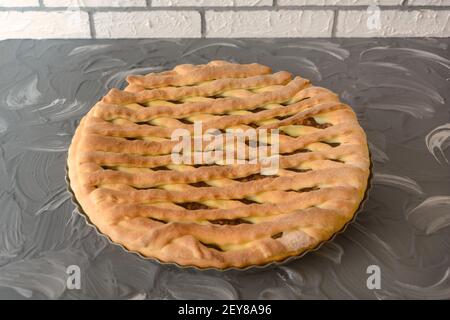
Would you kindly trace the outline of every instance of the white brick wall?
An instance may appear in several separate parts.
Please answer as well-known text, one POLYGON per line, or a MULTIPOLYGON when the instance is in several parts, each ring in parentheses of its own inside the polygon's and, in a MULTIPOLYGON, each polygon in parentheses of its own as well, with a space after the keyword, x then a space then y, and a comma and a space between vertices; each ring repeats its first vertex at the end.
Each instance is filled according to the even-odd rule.
POLYGON ((0 39, 23 38, 184 38, 211 37, 238 38, 306 37, 450 37, 450 0, 248 0, 0 0, 0 39), (378 5, 380 21, 379 28, 368 22, 379 14, 373 12, 373 5, 378 5), (371 11, 367 11, 370 5, 371 11))
POLYGON ((282 6, 285 5, 313 5, 317 6, 326 5, 339 5, 343 6, 362 5, 371 5, 375 4, 382 5, 400 5, 403 0, 278 0, 278 5, 282 6))
POLYGON ((380 28, 368 28, 367 22, 369 17, 367 12, 361 11, 344 11, 339 13, 337 23, 336 36, 341 37, 421 37, 425 36, 442 37, 450 34, 450 11, 431 11, 433 10, 409 11, 388 10, 380 12, 381 19, 380 28))
POLYGON ((34 7, 39 6, 39 0, 22 0, 18 1, 14 0, 0 0, 0 7, 34 7))
POLYGON ((44 6, 49 7, 140 7, 138 6, 145 7, 146 5, 146 0, 44 0, 44 6))
POLYGON ((205 15, 206 27, 206 36, 209 37, 306 37, 330 37, 332 34, 333 11, 328 10, 318 11, 305 11, 281 10, 279 11, 237 11, 239 12, 227 11, 223 12, 207 11, 205 15))
POLYGON ((50 38, 89 38, 90 34, 88 16, 86 12, 77 11, 49 12, 30 12, 8 11, 0 12, 0 39, 15 38, 33 38, 37 39, 50 38))
POLYGON ((193 6, 197 7, 210 6, 216 6, 220 7, 227 6, 269 6, 273 4, 273 0, 152 0, 152 6, 156 7, 163 6, 193 6))
POLYGON ((94 14, 94 18, 95 30, 97 38, 145 38, 149 37, 168 38, 178 37, 193 38, 201 36, 201 26, 200 13, 193 11, 151 11, 149 12, 102 12, 94 14))
POLYGON ((409 0, 408 4, 411 5, 428 5, 443 6, 445 5, 450 6, 450 0, 409 0))

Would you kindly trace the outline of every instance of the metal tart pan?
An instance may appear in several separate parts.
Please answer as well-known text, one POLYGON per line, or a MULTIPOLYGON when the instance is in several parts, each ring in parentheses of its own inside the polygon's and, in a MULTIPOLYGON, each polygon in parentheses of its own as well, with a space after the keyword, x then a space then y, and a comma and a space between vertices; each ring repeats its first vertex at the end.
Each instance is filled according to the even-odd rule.
MULTIPOLYGON (((67 188, 71 195, 71 200, 75 207, 78 214, 85 218, 86 223, 95 229, 98 235, 106 238, 110 244, 118 246, 131 254, 134 254, 147 261, 161 265, 170 266, 175 266, 181 269, 188 270, 198 270, 202 271, 209 270, 213 270, 222 272, 235 270, 241 272, 262 270, 280 266, 301 258, 311 252, 319 250, 323 245, 334 240, 335 237, 345 231, 348 225, 355 221, 356 218, 359 213, 364 210, 364 207, 368 200, 371 187, 372 173, 372 160, 369 169, 370 171, 364 196, 358 208, 354 214, 352 219, 347 222, 342 228, 334 233, 330 238, 319 243, 314 247, 304 251, 298 255, 290 256, 278 261, 273 261, 259 265, 252 265, 240 268, 238 267, 228 267, 223 269, 211 267, 203 268, 190 265, 183 265, 173 262, 165 262, 153 257, 148 257, 144 256, 138 252, 129 250, 123 245, 115 242, 110 239, 109 236, 101 232, 91 221, 89 217, 85 212, 80 204, 77 200, 75 195, 70 185, 70 181, 68 172, 68 168, 66 165, 66 172, 65 179, 67 183, 67 188)), ((371 158, 369 152, 369 158, 371 158)))

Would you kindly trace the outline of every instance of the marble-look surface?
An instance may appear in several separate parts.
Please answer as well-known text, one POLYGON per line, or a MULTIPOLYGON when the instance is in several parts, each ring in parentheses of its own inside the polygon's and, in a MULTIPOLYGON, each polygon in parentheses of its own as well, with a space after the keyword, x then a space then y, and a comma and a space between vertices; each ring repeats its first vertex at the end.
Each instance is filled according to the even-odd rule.
POLYGON ((255 298, 264 299, 331 299, 450 298, 450 151, 450 39, 249 40, 96 40, 0 41, 0 298, 70 299, 79 298, 95 298, 170 299, 174 298, 217 299, 255 298), (203 63, 213 59, 226 59, 239 62, 258 62, 269 65, 275 70, 289 70, 339 93, 343 101, 352 105, 369 137, 374 167, 373 185, 364 210, 345 232, 318 251, 280 267, 250 272, 203 272, 156 265, 124 251, 98 235, 74 210, 64 179, 67 148, 79 120, 97 100, 113 87, 122 86, 126 74, 159 71, 181 63, 203 63), (81 268, 81 290, 66 289, 66 267, 74 263, 81 268), (381 270, 381 289, 369 290, 366 285, 368 265, 378 265, 381 270))

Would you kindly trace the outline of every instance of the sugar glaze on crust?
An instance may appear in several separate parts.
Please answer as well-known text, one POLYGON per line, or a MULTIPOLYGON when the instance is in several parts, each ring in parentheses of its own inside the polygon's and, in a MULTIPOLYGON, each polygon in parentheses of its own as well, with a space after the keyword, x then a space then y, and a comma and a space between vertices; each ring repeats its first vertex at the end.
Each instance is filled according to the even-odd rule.
POLYGON ((258 64, 236 64, 224 61, 212 61, 204 65, 180 65, 169 71, 127 77, 128 85, 125 90, 113 89, 87 113, 76 130, 68 155, 68 171, 71 187, 82 208, 99 230, 113 241, 145 256, 181 265, 220 269, 265 264, 299 254, 330 238, 352 219, 364 196, 370 171, 370 161, 365 134, 351 108, 329 90, 314 86, 307 80, 284 71, 273 73, 269 67, 258 64), (174 165, 170 156, 174 143, 170 138, 174 129, 183 128, 193 132, 193 121, 202 120, 203 130, 235 128, 280 129, 280 158, 278 175, 260 176, 260 164, 210 165, 174 165))

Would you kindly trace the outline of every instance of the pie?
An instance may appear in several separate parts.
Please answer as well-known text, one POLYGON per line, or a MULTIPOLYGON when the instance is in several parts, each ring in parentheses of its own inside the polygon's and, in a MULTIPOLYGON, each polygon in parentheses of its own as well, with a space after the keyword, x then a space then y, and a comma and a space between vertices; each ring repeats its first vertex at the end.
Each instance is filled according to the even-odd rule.
MULTIPOLYGON (((158 261, 202 268, 243 268, 283 260, 314 248, 330 238, 351 220, 364 198, 370 173, 370 158, 365 134, 351 108, 340 101, 337 95, 324 88, 313 86, 308 80, 285 71, 272 73, 269 67, 259 64, 239 64, 223 61, 212 61, 203 65, 182 64, 168 71, 127 77, 128 86, 124 90, 112 89, 84 117, 77 128, 68 152, 68 175, 71 190, 84 212, 99 231, 127 249, 158 261), (261 174, 262 162, 228 163, 217 161, 213 163, 195 164, 173 163, 171 153, 176 141, 170 140, 175 129, 184 129, 192 133, 196 121, 202 121, 202 131, 213 128, 223 132, 231 129, 278 130, 278 171, 272 175, 261 174)), ((267 139, 260 144, 269 146, 272 139, 267 139)))

